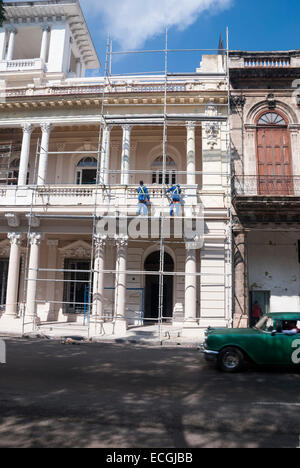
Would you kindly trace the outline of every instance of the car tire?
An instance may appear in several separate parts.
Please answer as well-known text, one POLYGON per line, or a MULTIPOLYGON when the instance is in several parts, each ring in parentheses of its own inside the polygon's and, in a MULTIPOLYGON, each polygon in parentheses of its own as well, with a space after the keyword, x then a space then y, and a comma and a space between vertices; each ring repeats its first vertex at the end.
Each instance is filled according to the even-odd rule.
POLYGON ((245 359, 243 353, 237 348, 232 347, 228 347, 223 349, 220 353, 218 357, 218 365, 221 371, 228 373, 236 373, 242 371, 245 363, 245 359))

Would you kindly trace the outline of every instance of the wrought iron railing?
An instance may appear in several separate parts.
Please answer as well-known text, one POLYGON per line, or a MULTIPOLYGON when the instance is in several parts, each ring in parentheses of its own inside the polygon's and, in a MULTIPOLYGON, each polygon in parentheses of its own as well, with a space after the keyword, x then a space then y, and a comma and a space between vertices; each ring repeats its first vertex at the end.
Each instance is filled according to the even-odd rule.
POLYGON ((256 175, 246 176, 233 176, 233 195, 256 196, 300 196, 300 176, 260 176, 256 175))

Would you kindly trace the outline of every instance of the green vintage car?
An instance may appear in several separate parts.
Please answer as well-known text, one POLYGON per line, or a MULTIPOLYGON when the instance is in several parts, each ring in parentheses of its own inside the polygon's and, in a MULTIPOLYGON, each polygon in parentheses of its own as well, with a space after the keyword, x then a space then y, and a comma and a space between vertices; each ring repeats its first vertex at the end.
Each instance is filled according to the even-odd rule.
POLYGON ((220 369, 225 372, 237 372, 242 370, 247 362, 251 362, 260 365, 297 366, 300 370, 300 313, 269 313, 258 322, 255 327, 247 329, 209 328, 206 332, 206 339, 201 348, 207 361, 216 361, 220 369))

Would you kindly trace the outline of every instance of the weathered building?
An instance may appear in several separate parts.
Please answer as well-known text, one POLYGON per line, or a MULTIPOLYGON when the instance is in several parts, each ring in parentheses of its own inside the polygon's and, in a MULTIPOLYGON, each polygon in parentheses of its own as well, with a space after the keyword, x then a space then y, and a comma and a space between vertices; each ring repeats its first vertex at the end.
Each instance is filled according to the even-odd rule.
POLYGON ((230 190, 228 144, 228 85, 225 55, 204 56, 196 73, 170 75, 104 76, 85 78, 85 71, 99 66, 99 61, 77 0, 7 3, 7 20, 0 32, 0 78, 3 82, 0 109, 1 179, 0 194, 0 283, 1 303, 0 332, 25 332, 51 324, 75 324, 89 327, 90 334, 124 333, 129 326, 154 322, 180 326, 186 334, 195 333, 209 325, 230 326, 232 321, 231 294, 231 277, 230 190), (190 236, 176 225, 176 220, 169 216, 169 200, 164 191, 174 183, 179 183, 182 189, 179 218, 201 224, 197 236, 190 236), (138 218, 137 190, 141 178, 148 187, 151 199, 148 217, 138 218), (112 233, 103 228, 103 222, 113 225, 112 233), (135 234, 142 229, 144 221, 150 222, 140 236, 135 234), (164 229, 169 226, 171 234, 163 236, 164 229))
POLYGON ((299 100, 297 89, 300 82, 300 51, 276 52, 254 52, 234 51, 230 53, 231 111, 231 128, 233 179, 234 258, 235 270, 234 293, 234 321, 236 326, 244 326, 251 321, 253 306, 257 300, 263 312, 270 310, 274 312, 282 311, 293 312, 300 310, 300 260, 299 256, 300 222, 300 120, 299 100))

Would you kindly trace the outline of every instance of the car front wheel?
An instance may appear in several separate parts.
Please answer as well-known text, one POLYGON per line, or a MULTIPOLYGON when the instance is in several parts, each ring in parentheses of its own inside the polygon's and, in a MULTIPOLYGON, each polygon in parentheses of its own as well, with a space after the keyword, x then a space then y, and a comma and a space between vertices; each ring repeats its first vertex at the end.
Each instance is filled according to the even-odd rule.
POLYGON ((241 371, 244 367, 244 361, 245 361, 243 353, 239 349, 231 347, 227 347, 222 350, 219 355, 218 360, 218 364, 220 369, 224 372, 231 373, 235 373, 241 371))

